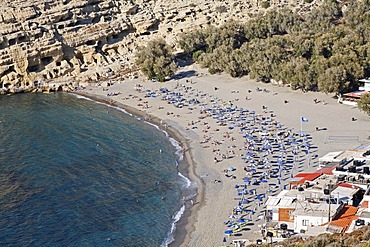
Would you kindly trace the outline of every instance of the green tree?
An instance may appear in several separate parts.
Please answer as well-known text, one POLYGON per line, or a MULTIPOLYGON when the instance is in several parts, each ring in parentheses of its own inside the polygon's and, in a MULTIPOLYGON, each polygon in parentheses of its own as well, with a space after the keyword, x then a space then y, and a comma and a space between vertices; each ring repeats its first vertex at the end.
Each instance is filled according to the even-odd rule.
POLYGON ((299 14, 289 9, 271 10, 262 15, 256 15, 245 23, 230 21, 218 27, 209 26, 182 36, 179 41, 181 48, 203 67, 209 68, 210 73, 226 72, 233 76, 238 76, 248 75, 252 78, 266 82, 272 79, 291 85, 292 89, 313 90, 318 90, 326 92, 346 92, 358 89, 358 79, 370 76, 370 0, 345 1, 329 0, 322 0, 323 4, 315 7, 307 13, 299 14))
POLYGON ((332 29, 335 24, 335 20, 336 21, 341 18, 343 13, 341 12, 341 8, 339 2, 335 0, 325 0, 323 4, 318 7, 314 9, 310 12, 306 22, 305 23, 305 31, 307 31, 311 33, 324 33, 327 31, 332 29))
POLYGON ((202 30, 204 29, 199 29, 201 30, 195 30, 188 33, 182 34, 180 36, 179 43, 180 47, 184 50, 185 53, 191 53, 195 52, 199 50, 206 51, 207 47, 206 41, 205 40, 207 36, 207 33, 208 29, 202 30))
POLYGON ((325 93, 336 92, 341 92, 342 88, 346 81, 346 72, 344 67, 343 66, 339 66, 337 67, 331 67, 327 69, 324 73, 319 75, 318 80, 318 84, 319 90, 325 92, 325 93))
POLYGON ((161 82, 165 81, 166 77, 171 77, 175 73, 177 66, 173 59, 174 57, 170 47, 166 43, 163 39, 158 39, 148 42, 147 47, 139 47, 138 52, 136 55, 136 63, 140 69, 143 73, 145 75, 150 79, 156 79, 161 82))
POLYGON ((294 51, 296 52, 296 56, 299 57, 301 56, 302 57, 310 60, 313 54, 314 44, 314 40, 311 36, 302 34, 304 35, 299 35, 291 38, 294 40, 294 51))
POLYGON ((361 99, 357 102, 358 104, 358 108, 369 115, 370 115, 370 93, 366 93, 362 99, 361 99))
POLYGON ((214 51, 218 47, 225 46, 230 47, 234 49, 239 48, 246 40, 245 28, 242 24, 234 20, 230 20, 230 21, 219 27, 218 29, 214 28, 209 28, 207 31, 207 37, 205 40, 207 44, 207 50, 210 52, 214 51))

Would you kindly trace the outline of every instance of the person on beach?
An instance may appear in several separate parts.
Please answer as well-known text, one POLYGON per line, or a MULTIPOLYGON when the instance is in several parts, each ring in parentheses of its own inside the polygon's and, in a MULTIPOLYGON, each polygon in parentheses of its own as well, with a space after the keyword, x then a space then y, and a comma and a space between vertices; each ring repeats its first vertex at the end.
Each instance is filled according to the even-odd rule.
MULTIPOLYGON (((198 143, 207 143, 209 150, 204 150, 214 157, 214 164, 222 162, 216 167, 228 164, 231 157, 244 157, 241 166, 249 180, 244 181, 250 191, 250 203, 251 210, 254 206, 256 212, 262 204, 263 207, 264 200, 258 203, 259 199, 253 198, 261 192, 262 187, 267 185, 260 182, 262 178, 268 180, 273 178, 269 175, 278 173, 272 172, 271 162, 285 162, 287 157, 283 157, 279 160, 271 156, 272 154, 284 156, 292 151, 291 144, 285 144, 286 141, 290 143, 295 142, 289 139, 294 135, 290 130, 286 130, 285 126, 280 124, 276 119, 271 118, 276 116, 266 105, 258 104, 258 110, 263 110, 261 113, 245 111, 235 101, 223 100, 205 92, 197 89, 193 90, 189 87, 185 87, 181 83, 177 82, 177 87, 168 92, 168 95, 175 95, 189 104, 195 110, 192 112, 201 112, 198 116, 186 115, 185 123, 190 129, 193 127, 195 133, 204 139, 198 143), (262 161, 265 166, 261 168, 264 173, 263 177, 258 179, 258 183, 251 185, 255 182, 253 175, 262 173, 257 166, 258 161, 262 161), (231 143, 241 148, 238 150, 230 150, 225 148, 232 148, 231 143), (245 141, 244 146, 239 146, 239 140, 245 141), (215 124, 220 133, 214 133, 215 128, 215 124), (233 129, 227 129, 232 121, 233 129), (241 128, 236 131, 237 126, 241 128), (250 151, 250 155, 245 153, 250 151), (217 120, 216 124, 213 120, 217 120)), ((239 179, 240 173, 226 172, 223 167, 218 170, 219 177, 223 177, 223 171, 225 176, 231 179, 239 179)), ((175 105, 166 107, 169 110, 166 115, 178 116, 179 110, 170 113, 170 107, 177 107, 175 105)), ((280 176, 284 176, 283 172, 288 169, 281 163, 280 176)), ((180 143, 182 150, 182 155, 185 156, 185 148, 184 143, 180 143)), ((211 91, 214 88, 217 93, 221 93, 221 89, 210 86, 211 91)), ((218 179, 211 179, 210 181, 216 184, 222 181, 218 179)), ((172 104, 177 98, 172 100, 166 99, 165 103, 172 104)), ((295 151, 294 155, 300 155, 299 145, 295 151)), ((151 108, 157 109, 150 99, 151 108)), ((266 193, 271 193, 271 187, 267 191, 263 188, 266 193)), ((289 103, 288 99, 283 101, 285 104, 289 103)), ((189 205, 195 203, 187 200, 189 205)), ((265 89, 260 89, 260 92, 266 92, 265 89)), ((247 96, 244 96, 246 100, 251 99, 247 96)), ((234 182, 228 180, 225 184, 234 182)), ((239 165, 237 160, 235 166, 239 165)), ((249 213, 251 218, 253 213, 249 213)), ((249 102, 243 102, 245 105, 249 102)), ((166 111, 161 113, 165 115, 166 111)), ((183 198, 185 204, 186 198, 183 198)), ((142 93, 146 93, 144 89, 142 93)), ((312 97, 310 101, 312 105, 312 97)), ((234 213, 238 213, 236 209, 234 213)), ((253 98, 253 101, 258 99, 253 98)))

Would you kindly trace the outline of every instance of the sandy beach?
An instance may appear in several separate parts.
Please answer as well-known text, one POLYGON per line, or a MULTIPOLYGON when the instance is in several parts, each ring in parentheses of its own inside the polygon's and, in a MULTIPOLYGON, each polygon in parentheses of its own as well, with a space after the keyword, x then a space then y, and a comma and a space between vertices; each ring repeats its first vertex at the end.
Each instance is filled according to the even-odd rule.
MULTIPOLYGON (((209 75, 206 70, 199 68, 196 64, 179 69, 176 78, 163 83, 149 81, 142 78, 117 82, 107 88, 97 85, 89 86, 77 93, 104 100, 124 108, 129 112, 155 124, 165 130, 181 144, 184 150, 185 162, 179 166, 179 170, 197 184, 198 189, 196 197, 185 201, 188 211, 177 226, 176 239, 172 246, 214 246, 229 245, 233 239, 246 239, 253 243, 260 237, 259 227, 263 222, 260 216, 264 209, 263 203, 270 194, 277 193, 288 183, 289 177, 304 170, 316 170, 318 158, 329 152, 355 148, 361 145, 370 143, 370 118, 355 107, 340 104, 330 95, 311 92, 292 91, 289 87, 257 82, 246 78, 232 78, 226 74, 218 75, 209 75), (249 171, 251 159, 247 153, 256 151, 243 128, 249 131, 250 137, 258 135, 261 143, 255 143, 257 147, 272 146, 278 150, 279 143, 286 142, 274 137, 280 134, 295 138, 297 142, 308 143, 315 149, 308 155, 304 155, 305 149, 297 146, 296 151, 291 144, 286 152, 297 151, 297 167, 290 171, 284 173, 280 179, 268 177, 265 185, 264 181, 258 185, 248 184, 248 190, 253 190, 249 196, 238 194, 237 185, 247 185, 244 178, 249 171), (232 236, 225 235, 232 214, 248 220, 242 229, 232 236), (241 199, 248 199, 248 203, 243 206, 254 214, 235 212, 241 199), (182 102, 171 102, 167 97, 186 99, 182 102), (299 134, 301 129, 307 135, 303 138, 299 134), (257 200, 256 195, 265 195, 261 200, 257 200), (301 117, 305 118, 309 122, 302 122, 301 117), (224 115, 229 118, 223 120, 224 115)), ((256 158, 256 162, 264 158, 266 163, 275 155, 266 149, 266 155, 256 158)), ((268 170, 272 167, 262 169, 268 170)))

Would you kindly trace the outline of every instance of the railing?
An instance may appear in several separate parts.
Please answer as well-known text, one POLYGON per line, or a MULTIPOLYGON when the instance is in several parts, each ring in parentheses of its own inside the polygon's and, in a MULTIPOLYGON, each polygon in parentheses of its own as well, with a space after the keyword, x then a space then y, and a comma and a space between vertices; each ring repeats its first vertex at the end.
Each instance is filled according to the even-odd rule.
POLYGON ((360 137, 358 136, 328 136, 327 140, 330 141, 359 141, 360 137))

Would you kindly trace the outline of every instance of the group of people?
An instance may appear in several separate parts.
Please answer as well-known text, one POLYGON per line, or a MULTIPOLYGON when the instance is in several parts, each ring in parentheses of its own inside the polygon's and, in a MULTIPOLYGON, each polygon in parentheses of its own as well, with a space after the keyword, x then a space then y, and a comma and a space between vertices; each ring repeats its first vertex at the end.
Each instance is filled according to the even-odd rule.
MULTIPOLYGON (((263 220, 268 214, 264 205, 269 195, 278 193, 288 183, 287 179, 303 170, 305 165, 311 165, 317 156, 313 155, 314 151, 310 136, 304 133, 296 133, 276 120, 274 112, 266 106, 262 107, 262 112, 258 114, 255 110, 238 107, 235 102, 222 100, 217 97, 193 88, 188 85, 177 83, 173 89, 163 88, 156 90, 146 90, 146 96, 156 97, 178 108, 187 108, 196 118, 189 121, 187 130, 196 131, 202 131, 204 139, 200 142, 206 148, 213 146, 214 163, 221 167, 224 160, 233 159, 237 171, 231 170, 222 170, 226 178, 230 178, 238 183, 236 194, 239 198, 232 212, 231 218, 245 219, 249 221, 263 220), (216 140, 212 133, 223 132, 223 140, 216 140)), ((228 220, 227 228, 238 225, 237 221, 228 220)), ((238 226, 238 232, 243 234, 243 229, 238 226)), ((215 179, 215 183, 221 183, 221 179, 215 179)), ((251 228, 244 228, 250 231, 251 228)))

